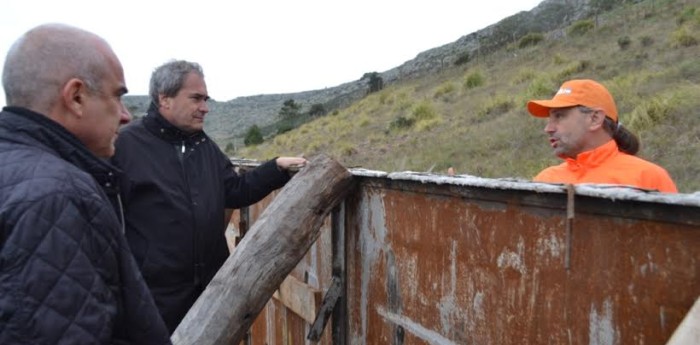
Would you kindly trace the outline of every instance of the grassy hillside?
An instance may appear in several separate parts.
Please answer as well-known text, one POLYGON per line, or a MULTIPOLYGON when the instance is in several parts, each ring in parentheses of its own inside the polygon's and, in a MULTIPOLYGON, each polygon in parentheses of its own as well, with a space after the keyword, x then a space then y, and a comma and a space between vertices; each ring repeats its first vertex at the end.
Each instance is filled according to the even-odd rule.
POLYGON ((234 154, 239 157, 262 160, 278 155, 312 155, 323 152, 331 155, 347 166, 387 171, 428 171, 444 173, 452 165, 458 173, 497 178, 504 177, 529 178, 545 167, 560 162, 552 153, 543 130, 544 121, 528 115, 524 105, 532 98, 550 98, 563 80, 578 78, 590 78, 603 82, 616 98, 621 122, 639 136, 642 142, 640 156, 664 166, 674 178, 682 192, 700 191, 700 110, 700 0, 648 0, 617 8, 600 16, 577 22, 561 31, 529 35, 503 49, 458 66, 452 66, 432 76, 392 84, 333 114, 317 119, 289 132, 270 138, 258 146, 241 148, 234 154))

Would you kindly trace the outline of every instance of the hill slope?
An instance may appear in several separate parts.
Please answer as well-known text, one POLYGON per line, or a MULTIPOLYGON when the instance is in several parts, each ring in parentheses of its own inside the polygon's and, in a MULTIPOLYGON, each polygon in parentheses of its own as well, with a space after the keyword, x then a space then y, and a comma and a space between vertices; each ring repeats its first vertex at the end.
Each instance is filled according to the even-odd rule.
MULTIPOLYGON (((261 145, 240 149, 235 156, 256 159, 265 159, 276 155, 313 154, 323 152, 333 155, 345 165, 388 171, 406 170, 444 172, 448 166, 454 166, 458 173, 489 177, 511 177, 528 179, 542 168, 559 162, 552 154, 543 131, 544 121, 528 116, 524 106, 528 99, 550 97, 563 80, 577 78, 593 78, 607 85, 617 100, 621 121, 641 138, 642 144, 640 155, 667 168, 683 192, 700 191, 700 167, 696 162, 700 146, 700 117, 697 110, 700 105, 700 48, 697 43, 700 36, 700 0, 673 1, 648 0, 623 4, 596 16, 580 15, 578 20, 560 20, 562 27, 535 34, 514 36, 520 39, 495 44, 495 38, 504 36, 492 27, 491 46, 482 43, 480 54, 472 54, 469 62, 459 65, 443 57, 440 68, 395 79, 382 91, 368 95, 331 115, 319 118, 292 131, 268 139, 261 145)), ((544 1, 550 4, 582 5, 588 1, 544 1)), ((460 56, 454 48, 451 56, 460 56)))

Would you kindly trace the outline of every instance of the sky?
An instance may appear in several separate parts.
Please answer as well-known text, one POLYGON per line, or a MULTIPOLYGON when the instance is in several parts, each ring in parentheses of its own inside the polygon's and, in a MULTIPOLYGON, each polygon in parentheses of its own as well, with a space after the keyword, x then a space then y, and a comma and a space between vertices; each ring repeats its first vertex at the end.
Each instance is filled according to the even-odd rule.
MULTIPOLYGON (((0 11, 0 65, 4 66, 7 51, 15 40, 32 27, 46 23, 64 23, 94 32, 107 40, 121 61, 130 95, 147 95, 150 73, 158 66, 172 59, 183 59, 200 63, 203 67, 209 94, 216 101, 226 101, 242 96, 299 92, 332 87, 361 78, 365 72, 383 72, 399 66, 424 51, 454 42, 461 37, 484 28, 520 11, 529 11, 543 0, 499 0, 477 1, 443 0, 422 1, 376 0, 263 0, 241 1, 202 0, 194 1, 132 0, 110 1, 82 0, 22 0, 4 2, 0 11)), ((4 89, 0 86, 0 106, 5 105, 4 89)))

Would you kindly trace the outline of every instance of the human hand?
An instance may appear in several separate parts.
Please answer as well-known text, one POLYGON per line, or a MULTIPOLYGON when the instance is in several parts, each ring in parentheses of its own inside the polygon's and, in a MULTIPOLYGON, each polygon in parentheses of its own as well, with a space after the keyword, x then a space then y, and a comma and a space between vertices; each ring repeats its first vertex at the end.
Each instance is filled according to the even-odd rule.
POLYGON ((279 169, 283 171, 287 170, 287 171, 291 170, 295 171, 306 165, 307 161, 304 157, 279 157, 276 159, 276 163, 279 169))

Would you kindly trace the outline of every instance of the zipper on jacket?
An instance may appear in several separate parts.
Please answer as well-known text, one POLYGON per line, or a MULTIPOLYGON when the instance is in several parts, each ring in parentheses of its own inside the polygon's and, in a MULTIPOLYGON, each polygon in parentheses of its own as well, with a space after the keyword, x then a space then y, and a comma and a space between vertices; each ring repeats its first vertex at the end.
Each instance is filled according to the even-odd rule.
MULTIPOLYGON (((198 249, 199 241, 195 213, 194 209, 191 214, 194 230, 193 228, 192 249, 192 253, 194 261, 193 264, 193 284, 197 290, 202 288, 200 286, 201 282, 200 277, 201 265, 199 256, 200 254, 198 249)), ((186 151, 186 141, 182 140, 180 148, 176 151, 181 165, 182 171, 189 201, 191 206, 193 202, 188 178, 187 177, 187 170, 184 158, 186 151)))
POLYGON ((120 213, 119 215, 120 217, 122 234, 125 234, 125 219, 123 206, 121 198, 119 193, 116 194, 119 209, 120 213))

